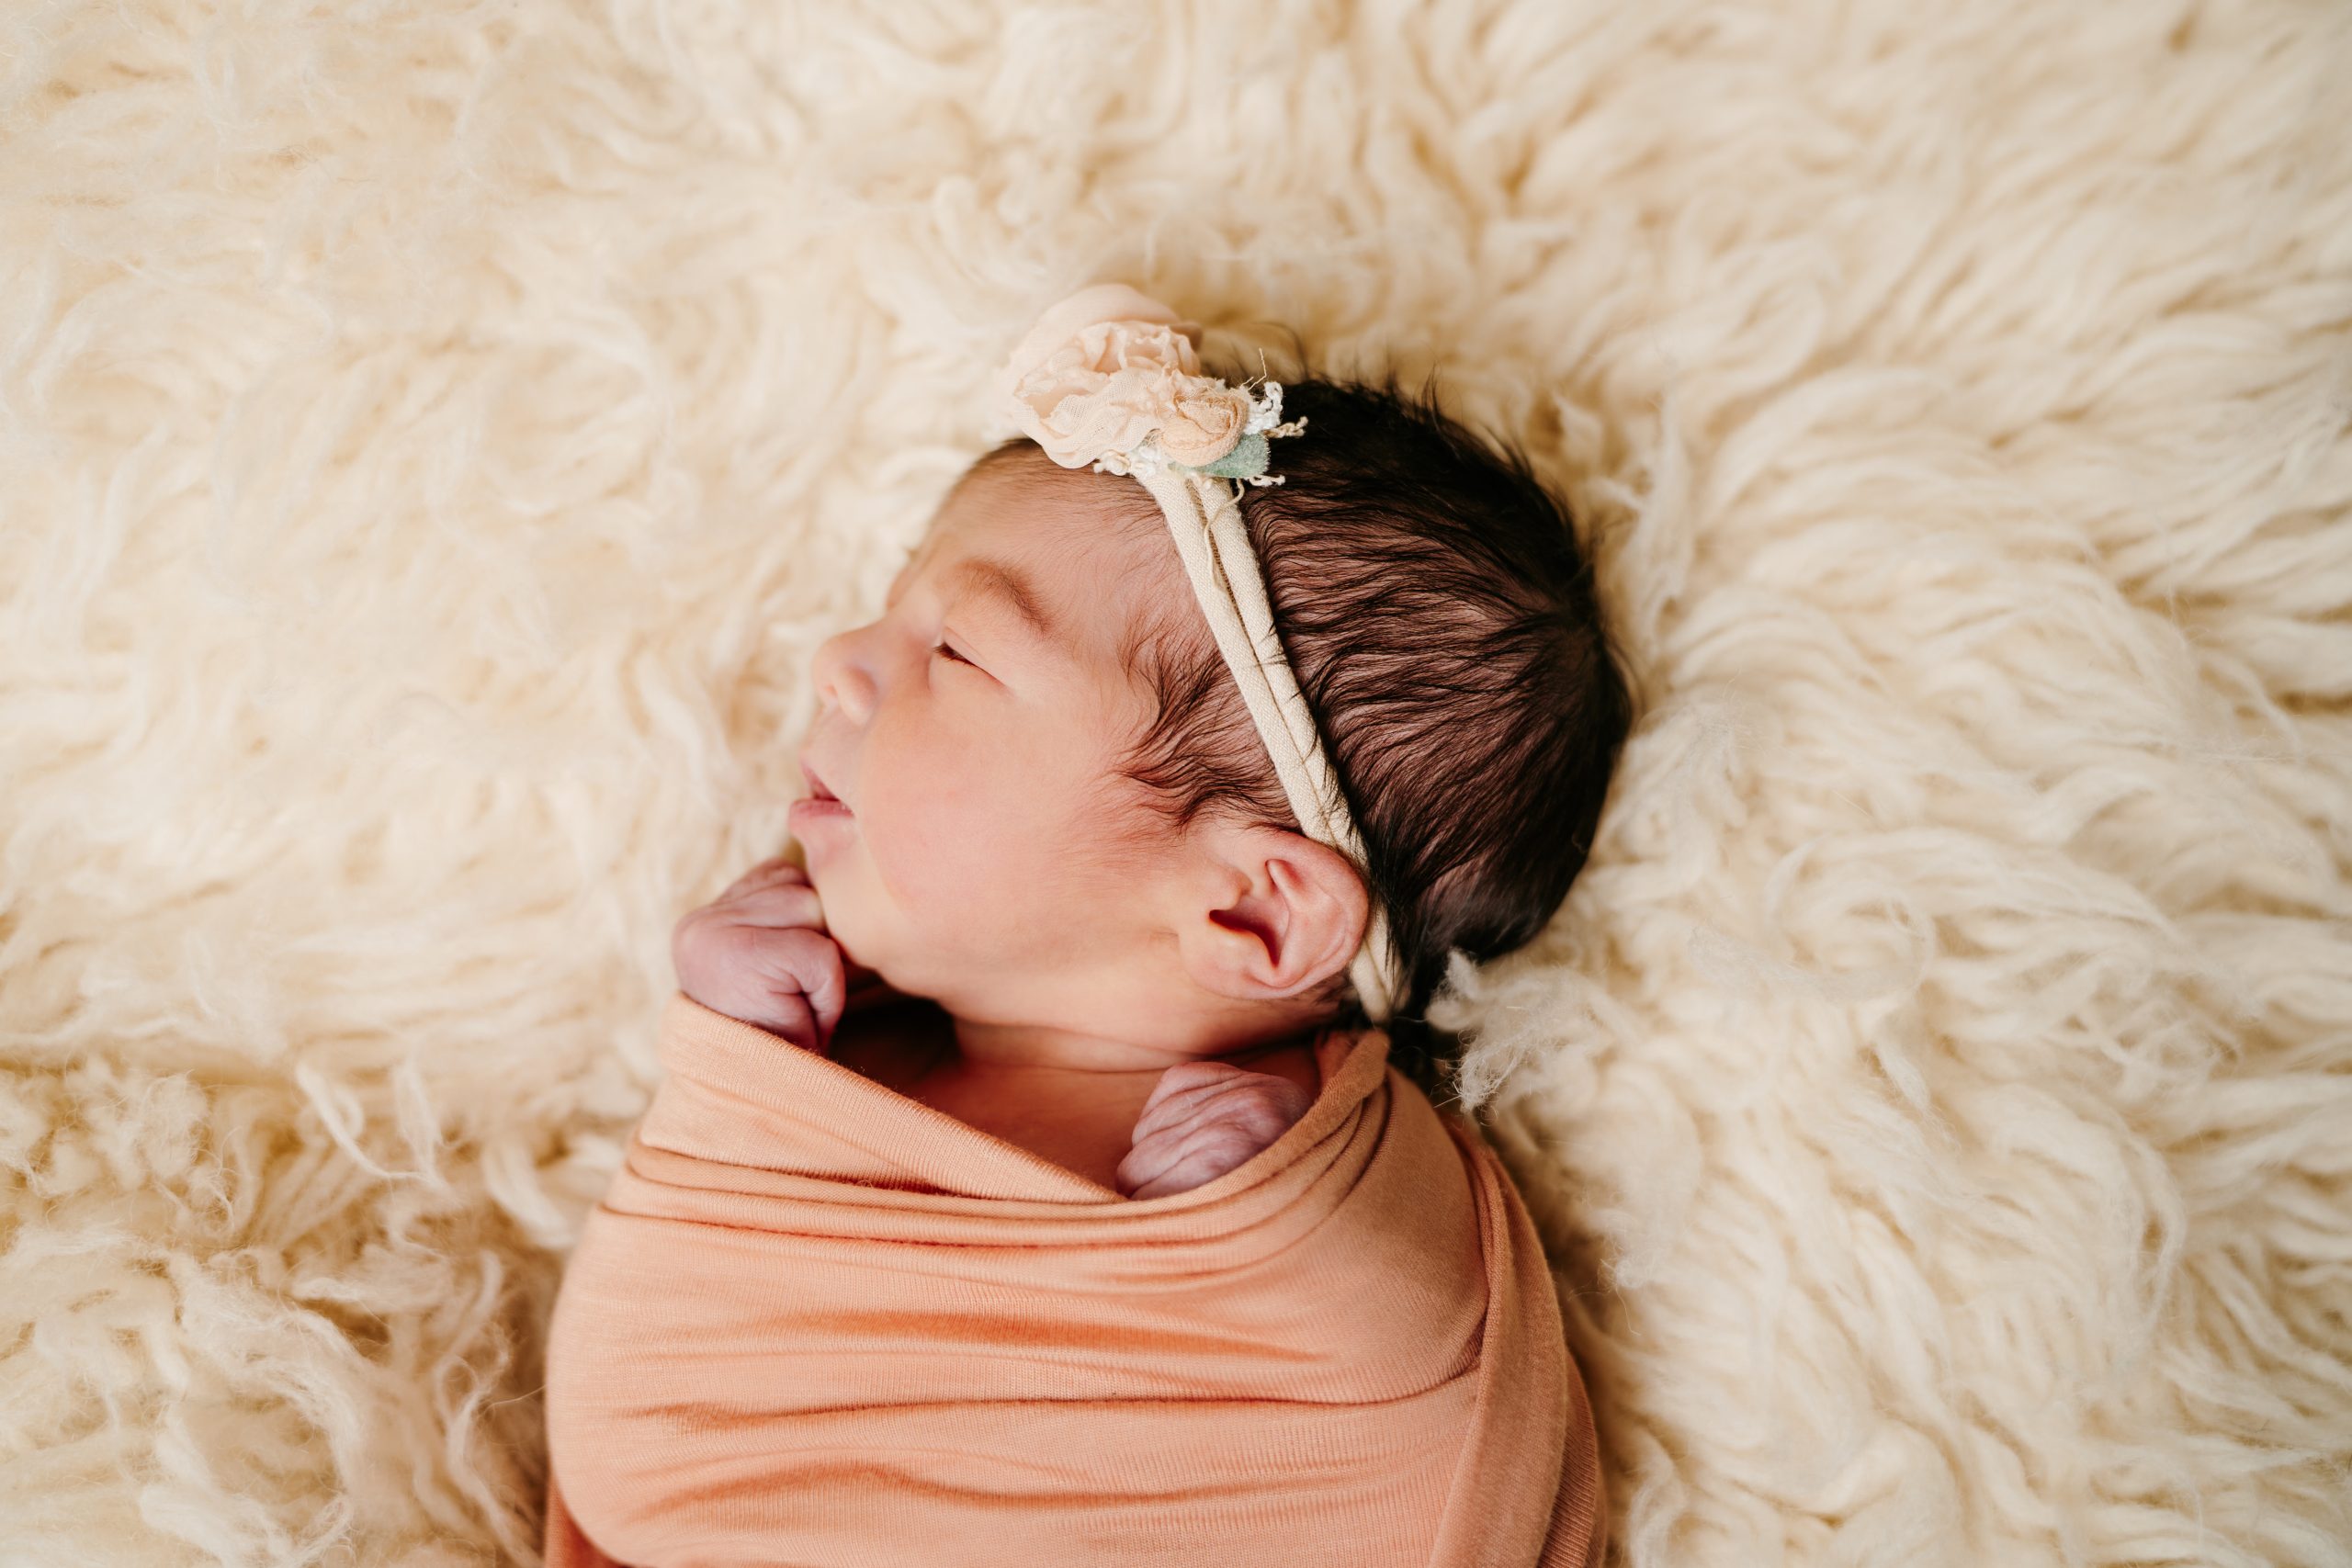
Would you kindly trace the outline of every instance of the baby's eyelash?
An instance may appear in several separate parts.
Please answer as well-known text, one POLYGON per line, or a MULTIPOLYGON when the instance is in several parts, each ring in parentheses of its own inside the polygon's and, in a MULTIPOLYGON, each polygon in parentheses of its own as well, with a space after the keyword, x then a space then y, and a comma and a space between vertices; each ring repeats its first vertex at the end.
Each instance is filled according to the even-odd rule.
POLYGON ((950 659, 961 663, 970 664, 971 662, 943 641, 933 646, 932 652, 946 654, 950 659))

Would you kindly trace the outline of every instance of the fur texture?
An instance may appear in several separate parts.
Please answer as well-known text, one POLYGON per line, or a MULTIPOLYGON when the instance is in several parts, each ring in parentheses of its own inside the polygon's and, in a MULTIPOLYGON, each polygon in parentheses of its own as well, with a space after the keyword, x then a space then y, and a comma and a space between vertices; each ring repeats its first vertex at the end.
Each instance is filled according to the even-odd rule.
POLYGON ((1607 1454, 1616 1559, 1634 1565, 2352 1564, 2352 12, 2302 0, 1848 5, 1829 0, 1086 5, 31 0, 0 8, 0 1566, 528 1562, 537 1555, 539 1334, 567 1245, 650 1092, 671 921, 780 843, 813 644, 872 610, 937 495, 986 441, 985 379, 1036 308, 1096 277, 1127 279, 1213 325, 1211 348, 1438 371, 1453 412, 1523 439, 1589 524, 1645 708, 1589 872, 1540 946, 1452 985, 1438 1016, 1476 1036, 1464 1081, 1545 1228, 1607 1454))

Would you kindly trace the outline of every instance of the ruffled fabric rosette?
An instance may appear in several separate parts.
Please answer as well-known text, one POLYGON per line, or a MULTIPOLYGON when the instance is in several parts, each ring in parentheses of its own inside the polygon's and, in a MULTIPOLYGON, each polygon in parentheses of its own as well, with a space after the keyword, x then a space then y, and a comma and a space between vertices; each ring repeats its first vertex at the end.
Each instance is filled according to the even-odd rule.
POLYGON ((1108 282, 1083 288, 1046 310, 1010 355, 1000 378, 1001 400, 1021 430, 1062 467, 1148 477, 1164 467, 1264 486, 1282 482, 1267 473, 1270 436, 1295 435, 1305 429, 1305 419, 1281 423, 1281 385, 1266 381, 1256 393, 1202 374, 1196 350, 1203 329, 1128 285, 1108 282))

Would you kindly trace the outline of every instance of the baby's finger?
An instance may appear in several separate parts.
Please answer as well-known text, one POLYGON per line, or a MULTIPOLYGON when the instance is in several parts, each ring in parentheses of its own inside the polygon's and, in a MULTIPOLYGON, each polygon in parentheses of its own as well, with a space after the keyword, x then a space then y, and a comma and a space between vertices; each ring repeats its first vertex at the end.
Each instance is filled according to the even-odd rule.
POLYGON ((1248 1070, 1228 1063, 1204 1059, 1179 1063, 1162 1071, 1146 1102, 1147 1110, 1172 1096, 1204 1086, 1227 1080, 1248 1070))
POLYGON ((808 880, 805 871, 779 854, 755 864, 740 876, 719 896, 723 898, 781 880, 790 879, 804 882, 808 880))
POLYGON ((782 881, 752 889, 722 901, 723 916, 731 923, 765 928, 823 928, 824 920, 820 896, 808 885, 782 881))
POLYGON ((1239 1166, 1260 1146, 1234 1134, 1230 1129, 1204 1124, 1174 1131, 1136 1145, 1115 1170, 1120 1189, 1132 1197, 1142 1198, 1197 1187, 1239 1166))
POLYGON ((1199 1113, 1210 1101, 1250 1076, 1245 1069, 1221 1063, 1203 1061, 1180 1064, 1163 1072, 1140 1112, 1132 1136, 1137 1141, 1164 1127, 1174 1125, 1199 1113))
POLYGON ((844 958, 838 944, 823 932, 796 929, 768 939, 769 950, 805 998, 817 1021, 820 1051, 829 1048, 831 1038, 844 1011, 847 993, 844 958))

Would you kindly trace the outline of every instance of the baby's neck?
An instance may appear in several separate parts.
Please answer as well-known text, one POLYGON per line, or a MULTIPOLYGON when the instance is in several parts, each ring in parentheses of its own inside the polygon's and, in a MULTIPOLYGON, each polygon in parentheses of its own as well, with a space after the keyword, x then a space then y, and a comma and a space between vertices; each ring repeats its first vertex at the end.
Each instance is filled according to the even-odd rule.
POLYGON ((883 1010, 897 1015, 886 1028, 901 1051, 903 1066, 933 1077, 951 1075, 963 1079, 1022 1079, 1075 1085, 1153 1080, 1167 1068, 1186 1061, 1211 1059, 1241 1065, 1306 1045, 1309 1036, 1259 1042, 1221 1052, 1172 1050, 1039 1025, 959 1019, 929 999, 891 994, 883 1010))
POLYGON ((998 1022, 952 1018, 952 1044, 961 1068, 972 1074, 1062 1076, 1081 1074, 1123 1077, 1155 1076, 1182 1061, 1198 1059, 1198 1054, 1179 1052, 1045 1025, 998 1022))
MULTIPOLYGON (((1142 1109, 1159 1084, 1163 1066, 1099 1068, 1036 1059, 1033 1038, 1007 1032, 979 1033, 979 1044, 1013 1055, 967 1058, 957 1038, 966 1024, 926 998, 905 998, 864 1014, 853 1010, 830 1053, 840 1065, 906 1096, 1109 1185, 1142 1109)), ((1289 1078, 1311 1094, 1318 1092, 1322 1074, 1312 1044, 1292 1040, 1256 1045, 1215 1060, 1289 1078)))

